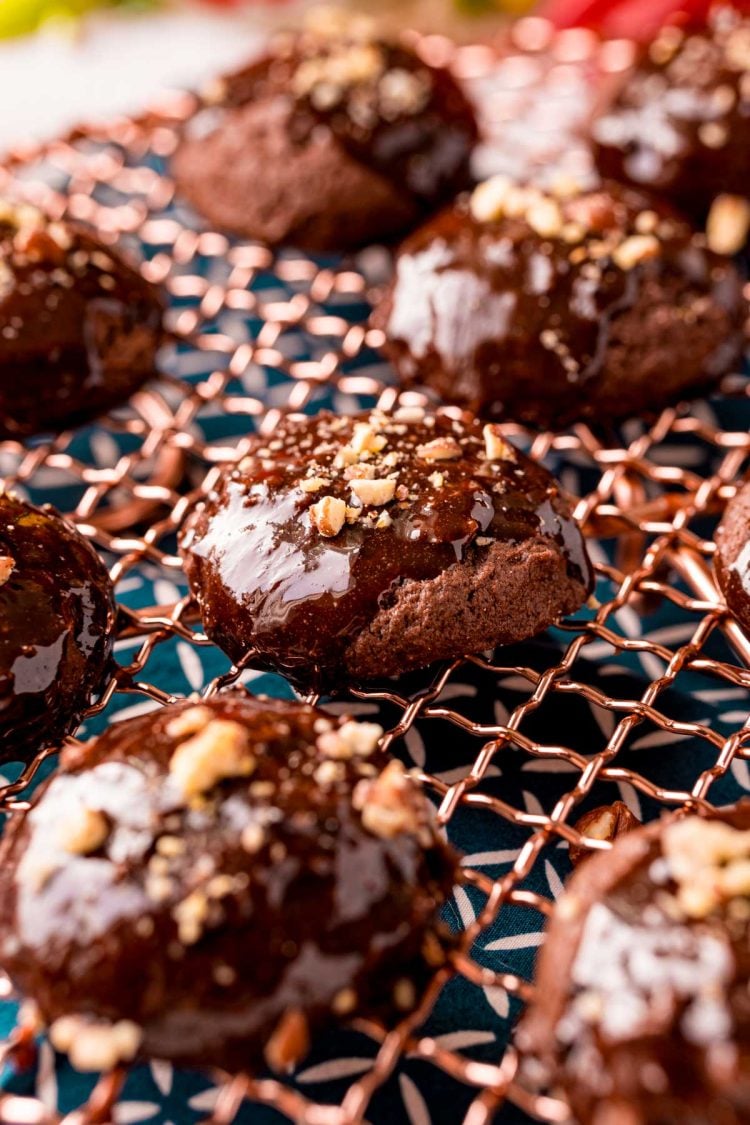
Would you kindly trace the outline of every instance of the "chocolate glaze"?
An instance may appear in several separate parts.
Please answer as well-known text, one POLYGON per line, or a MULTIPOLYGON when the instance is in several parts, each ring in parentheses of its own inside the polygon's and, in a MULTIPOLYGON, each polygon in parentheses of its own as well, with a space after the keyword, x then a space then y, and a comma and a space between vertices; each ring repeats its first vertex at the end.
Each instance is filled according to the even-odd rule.
POLYGON ((618 95, 592 127, 597 162, 603 175, 655 189, 702 222, 714 197, 720 193, 750 195, 750 17, 727 5, 717 5, 707 27, 682 31, 674 27, 665 28, 644 53, 635 69, 625 77, 618 95))
POLYGON ((750 633, 750 481, 740 485, 738 492, 727 505, 725 513, 715 533, 715 540, 717 548, 714 562, 717 577, 728 606, 741 623, 744 629, 750 633))
POLYGON ((544 199, 559 209, 564 228, 552 236, 535 231, 522 213, 479 222, 465 199, 407 239, 398 256, 395 275, 373 315, 373 324, 386 333, 385 349, 405 384, 427 384, 444 398, 491 416, 507 416, 543 426, 561 426, 580 417, 618 417, 648 411, 727 372, 740 358, 746 309, 739 276, 731 263, 705 250, 686 224, 650 196, 609 183, 600 190, 544 199), (632 237, 657 241, 656 253, 624 268, 618 264, 616 247, 632 237))
POLYGON ((64 428, 85 421, 127 399, 155 370, 155 353, 160 341, 162 304, 157 292, 113 251, 80 226, 49 222, 33 207, 1 205, 0 210, 0 438, 15 438, 64 428))
MULTIPOLYGON (((304 1033, 288 1052, 269 1047, 269 1038, 289 1011, 310 1030, 339 1018, 365 1014, 389 1021, 413 1005, 416 993, 444 958, 445 935, 435 918, 457 875, 457 859, 438 836, 426 798, 397 762, 386 767, 374 744, 381 728, 344 722, 302 705, 252 698, 236 690, 196 705, 188 701, 112 726, 103 736, 64 756, 61 771, 46 784, 28 815, 14 815, 3 839, 0 860, 0 959, 18 987, 35 1001, 55 1043, 60 1041, 59 1018, 72 1015, 113 1024, 125 1019, 137 1025, 138 1055, 236 1070, 261 1066, 264 1052, 275 1066, 304 1053, 304 1033), (175 750, 198 738, 210 764, 221 751, 210 745, 218 720, 244 739, 249 762, 186 800, 175 770, 175 750), (100 832, 85 843, 71 829, 92 809, 100 832)), ((74 1044, 70 1059, 82 1069, 88 1065, 74 1044)))
POLYGON ((59 741, 76 726, 93 693, 104 685, 112 646, 115 609, 111 582, 103 563, 82 536, 50 508, 38 509, 7 493, 0 493, 0 761, 27 760, 44 746, 59 741))
POLYGON ((268 55, 220 81, 211 95, 213 125, 207 136, 188 137, 177 156, 175 165, 181 188, 214 221, 267 241, 292 241, 315 250, 336 249, 398 236, 470 183, 469 160, 478 135, 473 109, 448 71, 425 64, 408 48, 357 32, 358 25, 337 22, 336 26, 310 27, 299 33, 278 36, 268 55), (262 160, 265 145, 268 161, 281 159, 286 145, 288 181, 282 168, 273 169, 274 196, 266 199, 271 181, 253 186, 254 196, 242 212, 235 180, 248 187, 258 177, 254 154, 238 155, 229 169, 212 166, 230 153, 218 143, 223 131, 230 149, 244 133, 262 160), (315 175, 315 152, 330 165, 340 163, 341 183, 354 182, 363 198, 348 201, 358 225, 347 222, 346 201, 330 197, 327 172, 315 175), (342 213, 334 227, 315 211, 342 213), (263 106, 262 120, 246 112, 252 106, 263 106), (303 166, 314 182, 296 182, 303 166), (296 163, 306 150, 310 165, 296 163))
MULTIPOLYGON (((415 421, 382 414, 338 418, 328 414, 281 424, 271 440, 255 439, 254 449, 237 470, 229 472, 190 523, 182 540, 185 568, 201 609, 207 633, 237 662, 252 650, 251 665, 279 670, 301 684, 330 689, 357 676, 356 644, 380 616, 398 608, 398 598, 406 588, 421 583, 428 592, 419 610, 430 626, 429 584, 453 568, 471 569, 491 548, 501 545, 517 551, 506 565, 524 565, 524 552, 542 544, 560 562, 560 601, 536 630, 581 604, 590 588, 591 570, 581 535, 551 475, 507 444, 508 460, 487 460, 481 425, 469 416, 461 422, 417 411, 415 421), (334 537, 322 536, 312 521, 312 508, 324 495, 352 505, 352 475, 365 471, 381 479, 391 474, 397 488, 390 503, 348 508, 348 520, 334 537), (356 430, 370 421, 384 447, 345 468, 337 467, 356 430), (439 438, 455 443, 455 459, 423 460, 419 448, 439 438), (316 491, 303 491, 306 476, 321 481, 316 491), (561 592, 567 576, 573 592, 561 592)), ((459 633, 433 641, 435 655, 415 657, 423 662, 464 653, 468 637, 459 633)), ((485 627, 484 647, 519 637, 504 635, 502 599, 485 627)), ((382 676, 401 670, 407 654, 382 654, 382 676)))
MULTIPOLYGON (((740 1125, 750 1120, 750 962, 748 881, 735 881, 734 893, 710 903, 694 895, 705 890, 700 865, 714 844, 700 834, 690 853, 676 854, 684 869, 678 877, 665 835, 676 822, 672 816, 619 838, 612 851, 592 858, 573 876, 550 924, 537 972, 538 997, 519 1027, 518 1043, 539 1061, 548 1081, 563 1088, 580 1125, 610 1120, 645 1125, 685 1122, 689 1125, 740 1125), (697 851, 701 859, 685 858, 697 851)), ((746 833, 750 830, 750 801, 711 817, 746 833)), ((748 839, 735 834, 746 855, 750 853, 748 839)), ((719 872, 728 861, 717 859, 719 872)))

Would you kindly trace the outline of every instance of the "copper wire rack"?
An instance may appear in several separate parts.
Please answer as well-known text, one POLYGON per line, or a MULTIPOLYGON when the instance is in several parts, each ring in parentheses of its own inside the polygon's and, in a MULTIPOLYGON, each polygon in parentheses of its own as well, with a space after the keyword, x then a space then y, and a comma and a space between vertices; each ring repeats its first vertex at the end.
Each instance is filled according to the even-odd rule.
MULTIPOLYGON (((748 398, 746 378, 737 374, 711 403, 669 408, 649 424, 634 422, 614 431, 581 424, 563 433, 533 433, 509 423, 505 432, 554 469, 573 496, 597 565, 597 600, 545 641, 459 662, 340 700, 340 706, 380 711, 393 752, 411 751, 450 835, 458 823, 463 844, 477 819, 500 841, 513 837, 513 859, 499 875, 470 855, 463 870, 462 938, 449 967, 438 973, 417 1011, 391 1031, 360 1025, 376 1044, 372 1065, 332 1102, 313 1100, 296 1084, 225 1074, 209 1121, 229 1125, 246 1099, 272 1106, 291 1120, 327 1125, 377 1120, 372 1100, 408 1057, 443 1072, 467 1091, 461 1110, 466 1125, 531 1117, 563 1123, 569 1112, 551 1093, 532 1088, 515 1047, 498 1041, 494 1058, 475 1058, 422 1028, 442 993, 456 977, 485 992, 526 1002, 534 985, 518 973, 488 967, 477 953, 482 938, 509 911, 516 931, 540 930, 554 903, 534 877, 551 852, 574 842, 596 850, 608 844, 582 838, 574 826, 581 810, 628 793, 647 817, 663 808, 708 807, 731 772, 741 781, 750 757, 750 734, 742 708, 750 681, 750 642, 728 614, 712 577, 711 521, 731 496, 750 453, 750 433, 725 427, 748 398), (559 784, 546 803, 496 783, 497 766, 520 762, 529 786, 547 768, 559 784), (432 769, 429 754, 414 750, 439 731, 438 743, 462 747, 453 768, 432 769), (683 702, 710 697, 741 700, 720 724, 683 702), (691 746, 674 775, 657 752, 633 751, 642 744, 691 746), (555 739, 540 735, 542 718, 559 710, 555 739), (670 625, 652 628, 661 608, 668 607, 670 625), (480 688, 463 693, 467 674, 480 688)), ((272 431, 281 414, 378 402, 388 408, 399 398, 391 373, 377 356, 378 334, 367 327, 368 300, 388 266, 387 254, 372 250, 349 261, 323 261, 233 240, 204 227, 175 197, 167 163, 197 99, 181 93, 140 120, 122 119, 10 155, 0 174, 0 189, 40 203, 54 215, 81 219, 140 255, 144 275, 165 288, 171 302, 160 376, 94 428, 24 445, 0 443, 1 483, 61 507, 108 560, 120 602, 116 672, 86 722, 104 721, 113 705, 160 705, 174 697, 169 685, 151 678, 159 653, 170 645, 209 648, 183 583, 174 537, 187 512, 225 465, 242 457, 250 430, 272 431), (134 605, 127 595, 134 575, 147 573, 158 604, 134 605)), ((550 30, 534 19, 516 29, 522 50, 510 67, 490 46, 455 48, 436 36, 419 43, 432 58, 449 58, 501 123, 534 98, 539 69, 571 70, 558 79, 569 93, 582 58, 616 70, 627 53, 622 45, 601 46, 584 32, 553 40, 553 64, 549 63, 550 30), (535 42, 540 52, 538 70, 528 75, 535 42)), ((125 1075, 120 1071, 101 1077, 90 1098, 63 1120, 78 1123, 112 1120, 125 1075)), ((64 1119, 37 1098, 0 1093, 0 1119, 14 1123, 46 1123, 64 1119)), ((2 811, 23 808, 26 787, 53 752, 47 751, 0 791, 2 811)), ((6 1044, 6 1060, 20 1062, 30 1046, 29 1033, 19 1027, 6 1044)), ((226 663, 203 689, 207 695, 248 674, 226 663)), ((583 169, 587 153, 569 143, 565 158, 583 169)), ((409 391, 400 401, 423 402, 425 396, 409 391)))

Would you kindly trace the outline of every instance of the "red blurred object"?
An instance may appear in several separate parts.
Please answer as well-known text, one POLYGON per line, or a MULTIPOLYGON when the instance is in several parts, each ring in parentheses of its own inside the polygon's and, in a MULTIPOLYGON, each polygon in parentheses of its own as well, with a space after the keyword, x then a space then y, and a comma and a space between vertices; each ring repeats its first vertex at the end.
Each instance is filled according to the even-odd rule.
MULTIPOLYGON (((634 38, 645 40, 650 39, 667 21, 693 25, 705 23, 710 10, 714 5, 713 0, 547 0, 542 6, 542 14, 548 18, 558 27, 589 26, 608 36, 634 38)), ((749 0, 735 0, 733 6, 742 11, 750 11, 749 0)))

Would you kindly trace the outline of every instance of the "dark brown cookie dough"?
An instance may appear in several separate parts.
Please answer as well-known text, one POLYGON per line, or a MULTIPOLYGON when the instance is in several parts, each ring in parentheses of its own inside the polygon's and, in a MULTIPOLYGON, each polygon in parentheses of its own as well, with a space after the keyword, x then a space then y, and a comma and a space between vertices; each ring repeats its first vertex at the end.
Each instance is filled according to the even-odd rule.
POLYGON ((468 415, 461 421, 408 408, 391 415, 378 412, 351 417, 320 416, 283 422, 270 439, 256 438, 250 455, 223 479, 192 518, 181 541, 185 567, 209 636, 237 662, 253 650, 249 663, 279 671, 304 686, 333 691, 349 683, 389 675, 529 637, 580 606, 590 589, 591 571, 580 531, 550 474, 468 415))
POLYGON ((656 190, 698 221, 703 223, 715 198, 728 193, 739 197, 734 209, 734 241, 730 246, 729 218, 714 217, 712 238, 722 252, 733 252, 741 247, 750 222, 750 16, 729 5, 716 5, 707 28, 666 27, 644 53, 638 65, 629 73, 613 103, 592 125, 598 163, 603 175, 656 190))
POLYGON ((715 533, 716 552, 715 559, 715 572, 729 608, 746 631, 750 632, 750 481, 741 486, 732 500, 728 503, 723 517, 715 533))
POLYGON ((372 322, 385 333, 385 349, 405 384, 421 383, 445 398, 489 416, 506 416, 540 426, 562 426, 575 419, 624 417, 650 411, 724 375, 740 359, 746 310, 740 277, 730 261, 708 252, 686 223, 649 196, 611 183, 587 193, 568 180, 546 193, 496 176, 409 238, 397 258, 395 276, 374 313, 372 322))
POLYGON ((145 380, 155 374, 155 355, 161 339, 162 302, 156 290, 122 259, 83 227, 48 220, 34 208, 0 203, 0 438, 21 438, 42 432, 58 431, 87 420, 126 400, 145 380))
POLYGON ((316 11, 300 34, 280 36, 266 57, 223 80, 211 95, 215 108, 200 116, 174 158, 174 171, 180 191, 215 225, 271 244, 292 243, 313 251, 340 250, 397 237, 469 184, 469 160, 478 132, 472 108, 448 71, 425 64, 408 48, 375 38, 369 19, 316 11))
POLYGON ((114 725, 99 738, 65 755, 61 768, 34 801, 30 813, 13 815, 0 849, 0 960, 17 986, 35 1003, 56 1047, 69 1052, 74 1067, 102 1070, 137 1056, 238 1070, 264 1065, 283 1070, 305 1054, 310 1034, 334 1020, 360 1015, 391 1021, 414 1007, 419 991, 445 957, 445 936, 436 918, 457 874, 457 859, 438 834, 427 799, 399 761, 387 761, 377 748, 381 727, 331 717, 304 705, 257 699, 236 691, 196 703, 188 701, 114 725))
POLYGON ((669 817, 619 838, 610 852, 590 858, 571 879, 549 925, 536 976, 537 998, 519 1027, 518 1046, 535 1059, 550 1082, 564 1091, 577 1121, 584 1125, 613 1122, 643 1125, 683 1122, 687 1125, 744 1125, 750 1117, 750 801, 706 819, 669 817))
POLYGON ((0 762, 27 760, 45 746, 59 741, 74 729, 94 693, 101 689, 109 672, 108 661, 112 649, 115 608, 111 582, 105 566, 85 539, 50 508, 38 509, 7 493, 0 492, 0 762))

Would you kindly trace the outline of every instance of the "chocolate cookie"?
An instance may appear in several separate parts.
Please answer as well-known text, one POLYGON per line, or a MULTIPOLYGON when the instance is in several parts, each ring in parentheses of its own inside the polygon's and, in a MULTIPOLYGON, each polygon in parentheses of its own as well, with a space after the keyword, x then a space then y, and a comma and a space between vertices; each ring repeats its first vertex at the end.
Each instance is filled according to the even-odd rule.
POLYGON ((156 290, 109 248, 81 226, 49 221, 35 208, 0 203, 0 438, 21 438, 41 432, 58 431, 92 418, 126 399, 155 372, 155 355, 161 339, 162 302, 156 290))
POLYGON ((109 673, 108 662, 112 648, 115 610, 112 586, 105 566, 85 538, 50 508, 35 508, 12 494, 0 493, 0 762, 27 760, 46 745, 57 743, 76 727, 93 694, 101 689, 109 673))
POLYGON ((507 416, 540 426, 562 426, 575 419, 623 417, 650 411, 724 375, 740 359, 746 310, 740 277, 731 262, 708 251, 686 223, 649 196, 611 183, 595 191, 580 191, 573 182, 561 182, 556 192, 518 185, 498 176, 415 233, 400 249, 393 278, 373 316, 373 324, 385 333, 385 349, 405 384, 419 383, 432 388, 443 398, 492 416, 507 416))
POLYGON ((715 559, 715 571, 728 606, 746 631, 750 632, 750 481, 741 486, 732 500, 728 503, 723 517, 715 533, 716 552, 715 559))
POLYGON ((478 134, 473 110, 449 72, 427 64, 404 46, 378 40, 367 17, 315 11, 301 34, 280 36, 266 57, 221 81, 208 99, 215 104, 207 119, 200 116, 175 156, 174 169, 179 189, 209 221, 220 227, 272 244, 290 243, 315 251, 340 250, 397 237, 469 184, 469 159, 478 134))
POLYGON ((604 175, 657 190, 698 221, 704 221, 715 197, 729 193, 738 197, 733 211, 722 218, 715 216, 709 232, 718 249, 729 254, 741 248, 750 223, 750 16, 727 4, 715 6, 707 28, 685 29, 667 26, 646 50, 637 66, 628 75, 614 101, 592 125, 598 165, 604 175))
POLYGON ((54 1046, 69 1052, 74 1067, 100 1071, 138 1056, 242 1070, 268 1064, 283 1070, 305 1054, 311 1031, 337 1019, 364 1014, 387 1022, 413 1008, 419 990, 446 955, 436 912, 451 892, 458 860, 439 836, 428 801, 399 761, 386 761, 376 749, 381 727, 331 717, 303 705, 251 698, 238 690, 198 703, 188 701, 114 725, 101 737, 69 753, 26 815, 13 815, 0 849, 0 959, 16 985, 36 1003, 54 1046))
POLYGON ((744 1125, 750 1118, 750 801, 706 819, 669 817, 619 838, 611 851, 590 859, 574 874, 552 917, 536 973, 537 997, 518 1030, 518 1046, 538 1061, 553 1086, 562 1088, 580 1125, 621 1122, 636 1125, 683 1122, 687 1125, 744 1125))
POLYGON ((320 416, 282 422, 271 440, 257 437, 250 455, 223 479, 189 523, 181 541, 185 567, 209 636, 237 662, 250 655, 251 665, 280 671, 301 685, 323 690, 404 671, 532 636, 582 604, 591 588, 591 569, 580 532, 552 476, 502 439, 494 426, 484 427, 468 415, 461 421, 408 408, 391 415, 378 412, 351 417, 320 416))

